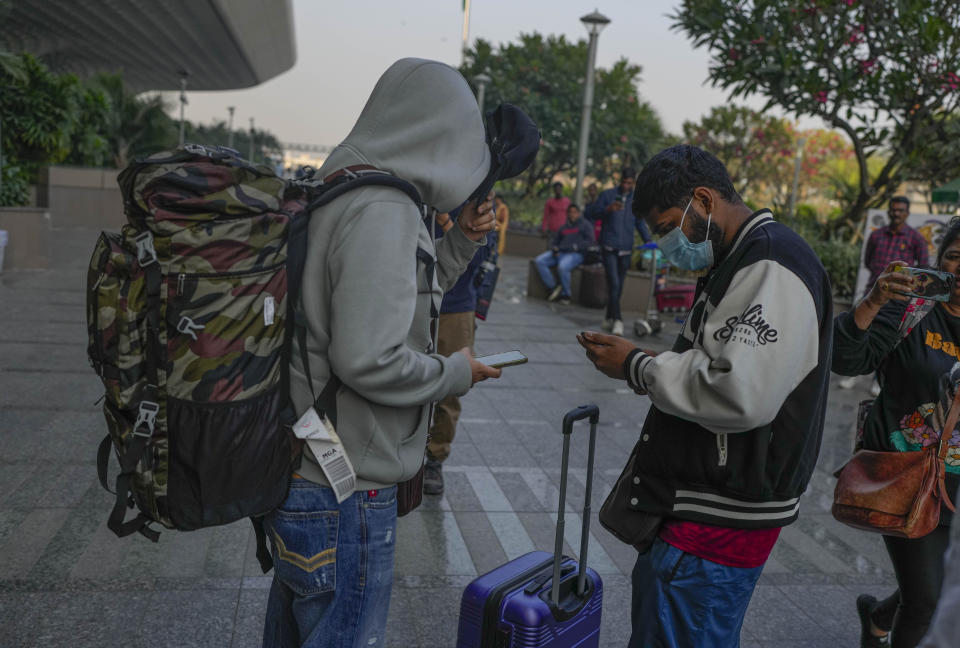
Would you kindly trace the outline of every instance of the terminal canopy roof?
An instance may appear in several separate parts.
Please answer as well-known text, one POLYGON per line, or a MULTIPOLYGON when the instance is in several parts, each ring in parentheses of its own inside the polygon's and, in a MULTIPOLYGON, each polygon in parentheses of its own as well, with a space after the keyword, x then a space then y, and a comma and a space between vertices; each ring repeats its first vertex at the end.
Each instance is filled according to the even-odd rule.
POLYGON ((54 71, 86 77, 99 72, 120 72, 127 85, 138 91, 179 89, 182 72, 186 72, 189 90, 223 90, 255 86, 291 68, 296 58, 291 0, 44 0, 0 0, 0 49, 15 53, 28 52, 40 58, 54 71))
POLYGON ((936 189, 932 193, 932 202, 935 204, 960 204, 960 177, 936 189))

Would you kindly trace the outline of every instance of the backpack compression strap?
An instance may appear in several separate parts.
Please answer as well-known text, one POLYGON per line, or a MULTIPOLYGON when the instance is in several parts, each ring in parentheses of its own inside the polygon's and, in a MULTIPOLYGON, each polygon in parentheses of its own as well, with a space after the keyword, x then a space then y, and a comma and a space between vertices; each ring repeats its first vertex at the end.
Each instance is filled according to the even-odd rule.
MULTIPOLYGON (((148 450, 159 410, 158 365, 160 354, 159 342, 161 270, 152 247, 152 238, 148 238, 149 244, 137 245, 153 254, 141 254, 139 260, 145 274, 147 306, 147 344, 145 350, 145 361, 148 384, 143 388, 136 421, 122 448, 118 453, 120 472, 116 479, 116 500, 107 522, 108 526, 119 538, 138 532, 154 542, 158 541, 160 533, 146 526, 154 520, 140 512, 132 520, 125 521, 126 507, 133 507, 132 490, 137 467, 141 460, 150 457, 148 450)), ((107 467, 109 451, 109 434, 100 447, 98 453, 98 473, 102 485, 107 488, 107 467)))

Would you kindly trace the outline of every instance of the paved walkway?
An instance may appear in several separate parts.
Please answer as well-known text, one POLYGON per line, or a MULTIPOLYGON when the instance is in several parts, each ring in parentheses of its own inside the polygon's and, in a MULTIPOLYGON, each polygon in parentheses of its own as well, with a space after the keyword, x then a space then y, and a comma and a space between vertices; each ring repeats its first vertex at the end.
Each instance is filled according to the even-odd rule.
MULTIPOLYGON (((106 429, 97 405, 102 387, 86 363, 84 301, 85 269, 97 232, 74 230, 54 232, 56 268, 45 272, 0 274, 0 644, 7 646, 258 646, 270 577, 261 575, 253 553, 253 535, 247 522, 190 533, 164 532, 157 546, 138 536, 119 540, 104 525, 113 498, 101 490, 95 475, 95 448, 106 429)), ((593 371, 574 340, 576 331, 597 327, 601 312, 525 300, 526 260, 507 257, 489 322, 480 324, 476 347, 483 354, 518 348, 531 358, 527 365, 507 368, 499 381, 487 381, 465 399, 460 429, 445 468, 446 492, 442 498, 427 498, 422 507, 399 522, 394 591, 386 645, 398 648, 455 646, 460 593, 475 576, 532 549, 552 549, 560 454, 559 422, 565 410, 588 401, 599 404, 601 413, 594 509, 598 510, 635 441, 650 401, 593 371)), ((858 627, 853 601, 859 592, 887 595, 894 581, 880 538, 840 526, 829 514, 835 469, 849 453, 856 404, 868 383, 853 391, 832 390, 819 466, 803 502, 799 521, 784 530, 754 594, 742 635, 743 647, 831 647, 857 645, 858 627)), ((594 519, 589 563, 605 578, 602 647, 625 645, 629 632, 629 576, 636 553, 607 534, 594 519)), ((574 468, 567 519, 568 546, 578 547, 584 471, 575 459, 585 457, 586 434, 574 434, 574 468)), ((653 348, 667 348, 678 327, 674 324, 661 336, 644 341, 653 348)))

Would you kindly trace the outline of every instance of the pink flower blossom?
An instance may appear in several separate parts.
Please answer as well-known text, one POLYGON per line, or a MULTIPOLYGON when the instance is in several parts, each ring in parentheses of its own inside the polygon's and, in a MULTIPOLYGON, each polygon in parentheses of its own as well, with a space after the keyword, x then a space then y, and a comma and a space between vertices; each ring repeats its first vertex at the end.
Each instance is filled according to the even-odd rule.
POLYGON ((815 96, 817 102, 822 104, 826 103, 828 98, 826 91, 818 91, 815 96))

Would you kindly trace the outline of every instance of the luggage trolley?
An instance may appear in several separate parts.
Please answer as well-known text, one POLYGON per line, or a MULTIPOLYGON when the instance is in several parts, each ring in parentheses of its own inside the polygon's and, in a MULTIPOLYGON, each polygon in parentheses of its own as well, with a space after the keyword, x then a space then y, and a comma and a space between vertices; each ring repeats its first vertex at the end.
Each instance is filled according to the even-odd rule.
POLYGON ((669 269, 669 263, 664 259, 662 263, 662 276, 658 272, 658 259, 660 255, 658 246, 656 242, 648 242, 636 248, 645 251, 649 250, 651 254, 650 265, 650 284, 651 288, 649 292, 645 317, 634 321, 634 332, 637 337, 656 334, 662 329, 663 324, 660 318, 660 313, 656 299, 656 295, 666 284, 666 280, 669 269))

